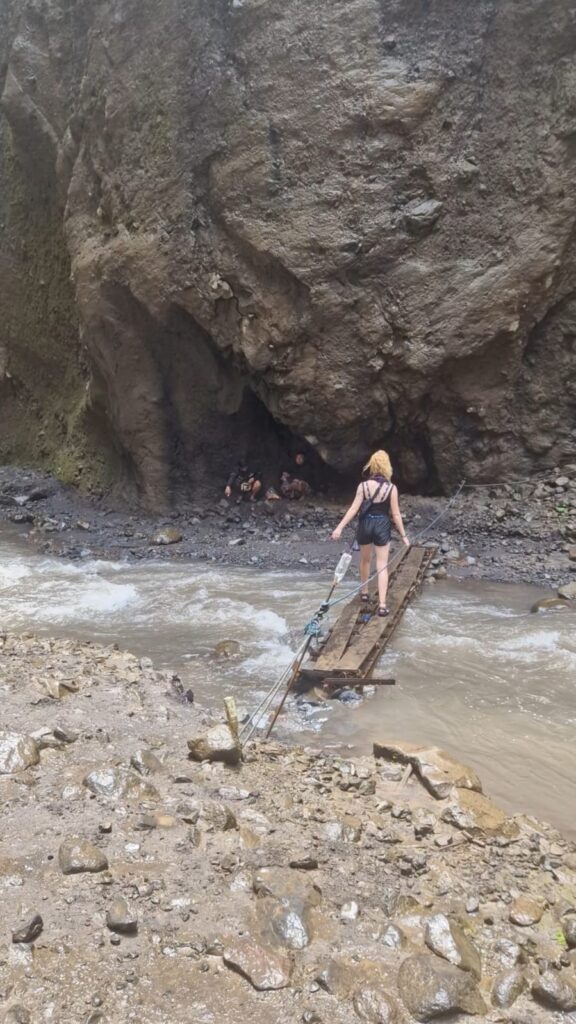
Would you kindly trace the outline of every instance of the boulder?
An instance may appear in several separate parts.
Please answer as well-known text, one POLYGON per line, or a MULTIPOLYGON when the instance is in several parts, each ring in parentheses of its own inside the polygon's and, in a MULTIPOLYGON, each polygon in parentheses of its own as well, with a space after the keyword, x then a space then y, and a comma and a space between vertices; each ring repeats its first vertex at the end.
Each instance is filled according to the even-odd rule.
POLYGON ((204 734, 188 741, 189 755, 192 760, 199 761, 216 761, 234 765, 239 763, 241 756, 241 749, 238 739, 234 737, 226 724, 222 723, 211 728, 204 734))
POLYGON ((258 991, 278 990, 288 986, 291 974, 291 963, 288 958, 257 942, 249 936, 235 938, 227 944, 224 950, 223 959, 226 966, 243 976, 258 991))
POLYGON ((108 859, 102 851, 88 842, 80 839, 73 839, 62 842, 58 855, 59 863, 62 873, 66 875, 81 873, 96 873, 108 869, 108 859))
POLYGON ((10 774, 25 770, 39 762, 39 752, 37 744, 31 736, 5 731, 0 731, 0 774, 10 774))
POLYGON ((513 1004, 527 987, 527 981, 522 971, 518 969, 513 969, 502 972, 496 976, 493 983, 491 999, 493 1006, 504 1009, 510 1008, 513 1004))
POLYGON ((428 920, 425 933, 425 943, 432 951, 452 964, 472 973, 478 979, 481 975, 481 959, 478 951, 459 925, 442 914, 436 914, 428 920))
POLYGON ((482 792, 481 782, 476 772, 441 749, 434 747, 427 747, 398 742, 384 744, 374 743, 373 750, 375 757, 406 765, 411 764, 422 783, 438 800, 447 798, 454 787, 482 792))
POLYGON ((576 989, 574 976, 567 978, 563 973, 547 969, 533 984, 531 990, 534 998, 549 1008, 565 1012, 570 1012, 576 1010, 576 989))
POLYGON ((353 1007, 359 1019, 370 1024, 395 1024, 398 1019, 398 1007, 396 1001, 382 988, 367 984, 358 988, 353 995, 353 1007))
POLYGON ((403 961, 398 974, 398 991, 405 1006, 416 1020, 424 1022, 459 1012, 483 1015, 487 1009, 471 973, 460 969, 431 954, 423 954, 409 957, 403 961))
POLYGON ((559 587, 557 591, 559 597, 569 600, 576 600, 576 582, 570 582, 559 587))
POLYGON ((110 799, 131 799, 145 801, 159 799, 158 791, 150 784, 128 769, 122 768, 104 767, 90 772, 85 776, 83 783, 92 793, 110 799))
POLYGON ((127 902, 123 899, 119 898, 114 901, 108 910, 106 916, 106 923, 108 928, 115 933, 126 935, 136 935, 138 928, 138 920, 136 914, 132 912, 127 902))
POLYGON ((544 908, 542 904, 526 896, 520 896, 510 905, 509 912, 509 920, 514 924, 521 927, 529 927, 539 922, 543 916, 544 908))
POLYGON ((178 529, 170 527, 166 527, 157 531, 151 538, 151 544, 158 546, 165 546, 181 542, 183 538, 182 534, 178 529))
POLYGON ((455 827, 475 835, 499 836, 508 839, 514 839, 519 833, 518 824, 506 816, 504 812, 487 798, 481 794, 467 789, 458 788, 453 791, 450 804, 442 812, 441 819, 455 827))

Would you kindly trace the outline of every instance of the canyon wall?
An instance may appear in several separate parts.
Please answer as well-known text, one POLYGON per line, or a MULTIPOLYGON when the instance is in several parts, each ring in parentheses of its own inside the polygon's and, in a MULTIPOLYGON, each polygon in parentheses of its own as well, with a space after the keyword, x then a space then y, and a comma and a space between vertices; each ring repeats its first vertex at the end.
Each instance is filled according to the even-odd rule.
POLYGON ((218 480, 236 453, 259 444, 272 456, 279 429, 309 441, 329 466, 352 472, 375 445, 391 448, 403 483, 417 489, 448 489, 463 476, 473 481, 502 480, 563 462, 576 448, 576 188, 576 17, 571 0, 265 0, 3 0, 0 15, 0 455, 6 460, 33 461, 85 486, 130 486, 154 507, 218 480))

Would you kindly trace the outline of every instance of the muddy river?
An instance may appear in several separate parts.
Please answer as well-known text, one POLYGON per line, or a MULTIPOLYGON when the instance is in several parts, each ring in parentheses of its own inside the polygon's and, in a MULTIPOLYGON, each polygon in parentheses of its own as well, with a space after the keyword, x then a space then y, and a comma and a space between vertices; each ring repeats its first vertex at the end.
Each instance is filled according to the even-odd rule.
MULTIPOLYGON (((279 722, 278 736, 335 750, 369 753, 373 739, 398 738, 440 745, 478 768, 486 791, 510 811, 523 810, 553 822, 567 834, 576 837, 576 614, 568 609, 532 615, 529 608, 542 592, 527 587, 447 581, 428 587, 407 612, 380 669, 397 682, 360 702, 301 708, 292 705, 279 722)), ((286 665, 301 636, 301 629, 327 591, 325 577, 294 573, 260 575, 255 571, 180 564, 68 563, 32 553, 15 531, 4 527, 0 531, 0 618, 3 628, 116 643, 178 672, 202 704, 221 706, 222 696, 234 693, 241 710, 251 710, 286 665), (238 641, 238 652, 227 661, 214 657, 214 647, 222 640, 238 641)), ((355 578, 355 570, 341 587, 346 588, 355 578)))

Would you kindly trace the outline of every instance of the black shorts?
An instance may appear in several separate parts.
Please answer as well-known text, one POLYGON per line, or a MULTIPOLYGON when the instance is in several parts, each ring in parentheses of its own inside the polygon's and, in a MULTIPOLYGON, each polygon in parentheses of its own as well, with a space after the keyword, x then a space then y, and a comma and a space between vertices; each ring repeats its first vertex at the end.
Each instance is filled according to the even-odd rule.
POLYGON ((392 526, 390 518, 386 515, 369 514, 360 520, 357 531, 356 539, 359 545, 366 545, 371 544, 381 547, 385 546, 391 541, 392 526))

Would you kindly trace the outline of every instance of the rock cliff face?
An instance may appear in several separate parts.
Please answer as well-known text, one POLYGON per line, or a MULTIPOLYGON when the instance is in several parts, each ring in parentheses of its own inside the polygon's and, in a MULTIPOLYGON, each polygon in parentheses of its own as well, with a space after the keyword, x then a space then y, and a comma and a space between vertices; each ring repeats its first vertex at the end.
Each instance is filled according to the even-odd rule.
POLYGON ((574 449, 576 298, 575 274, 576 21, 571 0, 443 0, 162 0, 5 0, 1 18, 2 91, 0 367, 4 456, 63 458, 71 476, 132 480, 151 503, 167 502, 179 483, 201 485, 222 472, 233 451, 266 434, 272 447, 275 423, 309 440, 327 462, 341 471, 353 470, 375 444, 390 446, 405 482, 414 487, 449 487, 456 479, 491 480, 558 463, 574 449), (44 434, 44 446, 12 427, 24 407, 44 434))

